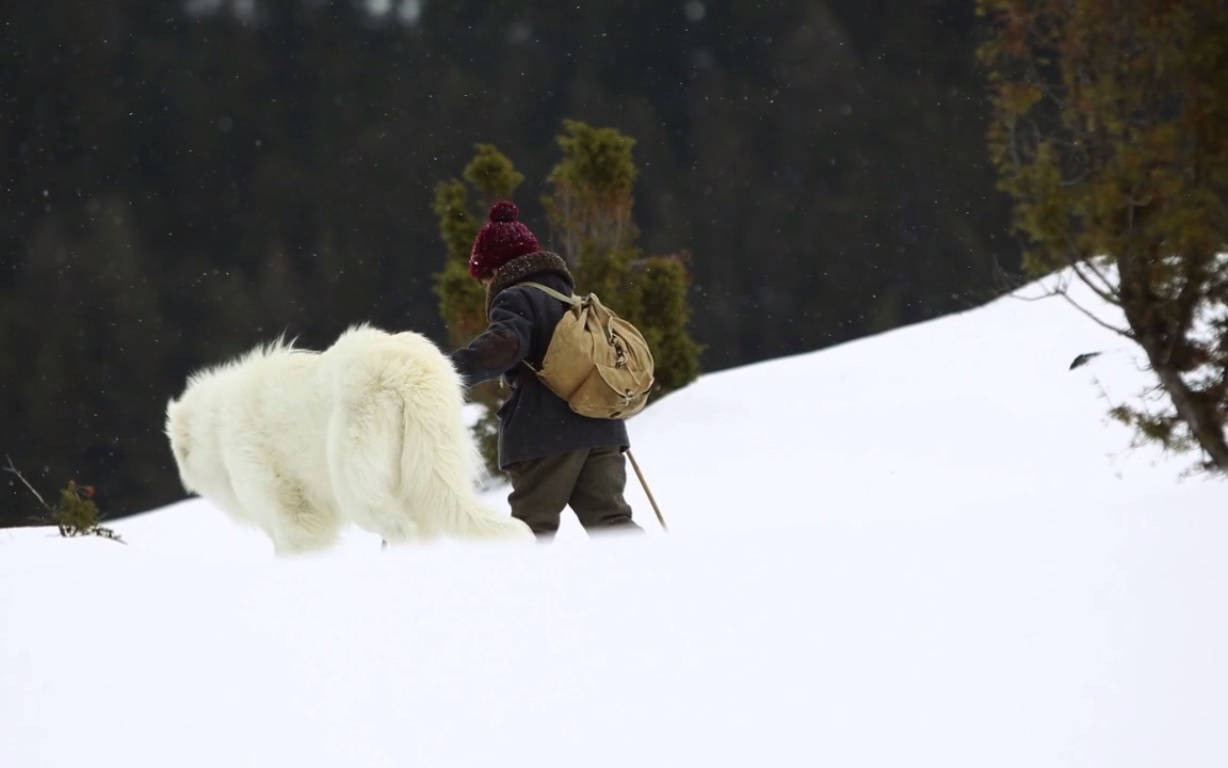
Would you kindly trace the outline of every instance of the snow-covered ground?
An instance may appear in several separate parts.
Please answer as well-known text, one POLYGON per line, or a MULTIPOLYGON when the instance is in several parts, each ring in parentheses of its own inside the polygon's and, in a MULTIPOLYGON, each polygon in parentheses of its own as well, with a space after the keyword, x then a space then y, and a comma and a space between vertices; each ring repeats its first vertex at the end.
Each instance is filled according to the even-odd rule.
POLYGON ((633 449, 671 530, 663 534, 632 472, 628 490, 646 537, 589 540, 570 518, 554 546, 523 548, 451 541, 426 548, 380 551, 378 538, 353 532, 333 554, 278 561, 260 534, 234 527, 205 501, 191 500, 117 523, 128 546, 102 540, 62 540, 49 530, 0 531, 0 767, 205 766, 819 766, 1228 766, 1228 524, 1222 483, 1177 478, 1189 461, 1128 449, 1130 433, 1105 418, 1109 399, 1131 398, 1147 381, 1128 347, 1058 299, 1027 303, 1007 297, 987 306, 824 351, 709 375, 632 420, 633 449), (1085 367, 1066 370, 1077 353, 1105 351, 1085 367))

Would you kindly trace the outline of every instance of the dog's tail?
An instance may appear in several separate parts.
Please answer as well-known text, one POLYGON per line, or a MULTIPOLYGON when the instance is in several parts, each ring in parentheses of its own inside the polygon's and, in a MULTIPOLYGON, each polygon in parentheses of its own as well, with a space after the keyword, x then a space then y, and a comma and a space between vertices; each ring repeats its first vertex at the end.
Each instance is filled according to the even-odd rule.
POLYGON ((439 535, 467 538, 534 538, 525 523, 487 508, 477 495, 476 481, 481 463, 475 441, 463 421, 463 386, 450 360, 428 338, 408 332, 391 336, 365 328, 342 337, 347 344, 362 344, 366 353, 355 357, 343 370, 344 425, 339 425, 343 448, 337 457, 349 484, 363 492, 365 506, 384 521, 388 540, 413 536, 428 538, 439 535))
POLYGON ((458 535, 478 539, 508 539, 529 541, 536 539, 531 530, 524 522, 511 516, 497 513, 485 506, 477 498, 468 503, 469 510, 458 510, 451 524, 458 535))
POLYGON ((407 481, 403 491, 431 511, 422 517, 424 526, 437 525, 440 533, 468 538, 497 538, 534 539, 533 534, 525 523, 506 514, 499 514, 482 503, 476 488, 482 461, 476 441, 463 420, 463 384, 450 359, 425 338, 414 334, 399 334, 399 338, 415 364, 417 376, 403 388, 404 416, 403 481, 407 481))
POLYGON ((446 398, 447 402, 424 402, 417 392, 407 393, 404 411, 404 442, 402 460, 403 491, 415 508, 422 506, 421 524, 427 533, 439 533, 465 538, 496 539, 534 539, 533 534, 525 523, 506 514, 499 514, 482 503, 477 490, 481 459, 476 443, 462 419, 463 399, 457 382, 455 399, 446 398))

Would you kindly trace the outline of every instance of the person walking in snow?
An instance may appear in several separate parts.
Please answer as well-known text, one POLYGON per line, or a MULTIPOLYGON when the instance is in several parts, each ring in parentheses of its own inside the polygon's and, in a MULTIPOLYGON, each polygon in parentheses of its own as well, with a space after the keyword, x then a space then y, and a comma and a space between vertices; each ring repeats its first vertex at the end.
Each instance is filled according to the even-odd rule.
POLYGON ((468 387, 503 376, 513 391, 498 413, 498 465, 510 476, 512 488, 508 498, 512 515, 526 523, 542 543, 552 540, 559 526, 562 510, 569 505, 587 532, 610 530, 641 531, 624 496, 626 481, 625 452, 631 445, 624 420, 590 418, 573 412, 567 402, 549 390, 525 364, 539 370, 554 330, 567 309, 563 303, 536 289, 519 284, 529 279, 571 296, 575 281, 560 255, 541 249, 533 232, 518 220, 519 211, 511 201, 499 201, 490 208, 488 221, 475 237, 469 262, 470 275, 485 284, 488 327, 466 346, 453 352, 451 358, 468 387))

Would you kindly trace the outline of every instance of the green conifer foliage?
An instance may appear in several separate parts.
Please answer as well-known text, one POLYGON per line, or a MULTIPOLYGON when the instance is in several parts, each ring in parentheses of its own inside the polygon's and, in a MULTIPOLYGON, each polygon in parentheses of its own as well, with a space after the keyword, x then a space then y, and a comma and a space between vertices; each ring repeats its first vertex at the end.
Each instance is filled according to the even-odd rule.
POLYGON ((692 280, 687 265, 691 255, 685 251, 678 254, 645 258, 633 264, 632 269, 639 292, 638 315, 643 321, 632 318, 646 338, 653 352, 656 368, 655 377, 658 388, 655 397, 680 389, 697 379, 700 373, 700 355, 703 349, 690 335, 687 328, 691 317, 691 311, 686 299, 686 291, 692 280))
POLYGON ((631 158, 634 140, 611 128, 593 128, 579 121, 569 120, 564 122, 565 133, 556 139, 564 155, 546 180, 552 185, 552 193, 543 199, 554 238, 563 256, 577 271, 577 280, 584 283, 588 291, 601 293, 603 289, 608 290, 630 263, 631 247, 639 233, 632 220, 633 188, 638 173, 631 158))
POLYGON ((1140 442, 1156 442, 1173 451, 1198 446, 1204 453, 1201 469, 1228 471, 1224 425, 1228 410, 1228 264, 1228 68, 1228 6, 1220 0, 1139 0, 1125 4, 1103 0, 978 0, 978 11, 989 20, 989 34, 978 53, 989 74, 995 115, 988 136, 1001 187, 1015 201, 1016 227, 1027 240, 1026 266, 1036 277, 1066 267, 1105 301, 1120 308, 1125 324, 1112 322, 1081 306, 1090 317, 1136 343, 1144 352, 1165 402, 1159 410, 1124 403, 1111 414, 1135 428, 1140 442))

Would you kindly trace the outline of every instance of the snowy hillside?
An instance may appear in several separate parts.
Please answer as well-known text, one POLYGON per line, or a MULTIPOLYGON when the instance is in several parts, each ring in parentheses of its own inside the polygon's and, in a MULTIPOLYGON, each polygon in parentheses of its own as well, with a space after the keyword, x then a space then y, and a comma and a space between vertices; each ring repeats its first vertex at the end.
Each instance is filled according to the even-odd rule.
POLYGON ((458 543, 381 552, 376 537, 353 532, 332 555, 276 561, 262 535, 237 528, 204 501, 191 500, 116 524, 128 546, 101 540, 61 540, 48 530, 0 531, 0 766, 176 766, 818 766, 1220 766, 1228 764, 1228 556, 1223 484, 1177 477, 1189 461, 1128 449, 1130 433, 1105 419, 1109 399, 1131 398, 1146 383, 1130 348, 1057 299, 1029 303, 1006 297, 985 307, 819 352, 710 375, 632 420, 633 449, 671 530, 663 534, 632 472, 628 493, 647 538, 589 540, 569 518, 555 546, 529 549, 458 543), (1103 350, 1088 366, 1067 370, 1076 354, 1103 350))

